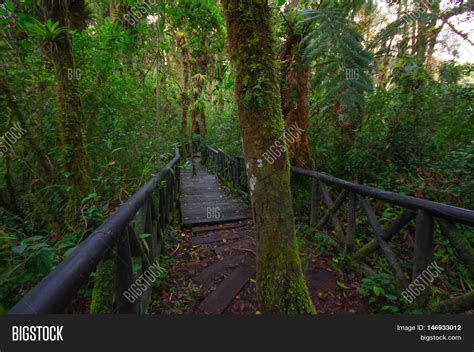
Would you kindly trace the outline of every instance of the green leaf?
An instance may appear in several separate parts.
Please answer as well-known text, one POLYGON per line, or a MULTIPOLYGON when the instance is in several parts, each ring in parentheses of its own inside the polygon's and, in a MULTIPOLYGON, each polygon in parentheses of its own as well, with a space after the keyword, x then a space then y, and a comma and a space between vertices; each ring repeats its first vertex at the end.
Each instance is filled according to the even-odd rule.
POLYGON ((7 0, 5 3, 6 6, 9 11, 13 12, 15 8, 13 3, 7 0))
POLYGON ((91 193, 85 197, 82 201, 82 203, 84 203, 90 200, 97 198, 97 193, 91 193))
POLYGON ((30 247, 31 249, 36 251, 40 249, 48 247, 48 244, 43 242, 41 242, 35 244, 30 247))
POLYGON ((385 296, 384 297, 390 301, 395 301, 397 300, 397 296, 390 294, 385 294, 385 296))
POLYGON ((336 281, 337 285, 342 288, 345 289, 349 289, 349 287, 344 283, 340 281, 336 281))
POLYGON ((21 254, 25 251, 26 247, 23 245, 15 245, 17 246, 12 246, 12 248, 11 248, 14 253, 21 254))
POLYGON ((390 313, 398 313, 399 311, 398 307, 391 305, 386 305, 382 307, 382 310, 390 313))
POLYGON ((381 287, 377 286, 373 286, 373 291, 376 296, 381 296, 379 295, 384 294, 384 289, 381 287))
POLYGON ((26 238, 23 242, 27 243, 30 242, 34 242, 45 238, 42 236, 33 236, 31 237, 26 238))

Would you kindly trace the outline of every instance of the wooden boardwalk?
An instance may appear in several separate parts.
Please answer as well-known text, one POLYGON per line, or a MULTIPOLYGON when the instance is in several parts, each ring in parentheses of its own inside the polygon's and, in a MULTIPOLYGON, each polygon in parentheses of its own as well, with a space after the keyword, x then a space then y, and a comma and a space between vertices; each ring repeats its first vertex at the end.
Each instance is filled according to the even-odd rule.
MULTIPOLYGON (((181 206, 182 224, 188 228, 181 231, 181 243, 173 254, 177 257, 176 264, 170 272, 170 281, 174 289, 160 298, 164 308, 158 314, 175 313, 167 307, 172 307, 177 298, 182 300, 182 313, 203 314, 256 314, 258 307, 256 288, 256 255, 257 249, 254 225, 250 217, 250 210, 243 202, 224 189, 218 178, 206 171, 198 155, 195 159, 197 175, 193 177, 191 167, 181 172, 181 206)), ((306 272, 308 284, 314 304, 323 312, 333 313, 339 310, 345 311, 345 307, 349 307, 355 312, 358 307, 358 300, 355 293, 357 286, 352 290, 341 288, 337 283, 341 278, 334 275, 326 262, 316 252, 311 257, 307 257, 308 266, 306 272)))
POLYGON ((243 201, 229 193, 222 185, 216 176, 210 174, 202 164, 199 154, 194 157, 197 175, 192 177, 192 170, 191 166, 181 172, 181 193, 180 198, 182 225, 185 227, 190 227, 209 224, 215 224, 245 220, 250 218, 251 214, 247 205, 243 201))
POLYGON ((199 288, 199 298, 195 305, 190 312, 208 314, 218 314, 239 311, 240 307, 237 297, 239 293, 246 292, 248 296, 254 296, 255 284, 250 282, 251 278, 255 276, 255 246, 250 209, 243 201, 226 190, 217 177, 209 172, 201 163, 200 155, 196 154, 194 158, 197 175, 192 176, 192 165, 181 171, 180 186, 180 199, 182 226, 189 229, 185 231, 187 239, 186 244, 187 250, 202 260, 182 264, 186 268, 186 282, 193 281, 199 288))

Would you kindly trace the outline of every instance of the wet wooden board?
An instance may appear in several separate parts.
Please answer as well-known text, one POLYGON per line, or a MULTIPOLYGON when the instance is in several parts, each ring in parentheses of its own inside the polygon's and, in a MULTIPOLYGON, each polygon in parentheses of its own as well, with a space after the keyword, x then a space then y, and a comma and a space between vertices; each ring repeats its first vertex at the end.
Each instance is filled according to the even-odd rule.
POLYGON ((185 221, 184 218, 182 223, 184 227, 190 227, 199 225, 214 224, 218 224, 230 222, 248 220, 250 216, 244 215, 239 215, 235 216, 226 216, 225 218, 217 219, 196 219, 190 218, 185 221))
POLYGON ((242 248, 251 249, 253 250, 255 247, 255 243, 253 239, 251 238, 245 238, 245 239, 220 246, 214 249, 217 255, 221 256, 225 254, 225 253, 237 248, 242 249, 242 248))
POLYGON ((250 236, 252 235, 248 232, 234 232, 228 233, 217 232, 207 235, 203 236, 199 236, 191 238, 190 243, 193 246, 212 243, 229 240, 237 239, 250 236))
POLYGON ((239 263, 243 260, 247 258, 247 257, 252 254, 243 253, 237 254, 227 256, 220 260, 207 267, 192 279, 197 283, 202 285, 212 280, 216 276, 224 271, 228 267, 239 263))
POLYGON ((220 225, 196 227, 192 229, 193 234, 194 233, 207 232, 218 230, 223 230, 241 227, 252 225, 247 222, 243 222, 241 223, 233 223, 220 225))
POLYGON ((186 227, 208 224, 218 224, 249 219, 251 215, 249 207, 241 200, 224 189, 217 177, 209 173, 201 163, 200 158, 194 158, 197 175, 193 176, 191 166, 181 172, 180 184, 181 188, 180 197, 182 224, 186 227))
POLYGON ((221 314, 255 273, 255 259, 252 257, 233 270, 233 272, 200 304, 199 309, 206 314, 221 314))

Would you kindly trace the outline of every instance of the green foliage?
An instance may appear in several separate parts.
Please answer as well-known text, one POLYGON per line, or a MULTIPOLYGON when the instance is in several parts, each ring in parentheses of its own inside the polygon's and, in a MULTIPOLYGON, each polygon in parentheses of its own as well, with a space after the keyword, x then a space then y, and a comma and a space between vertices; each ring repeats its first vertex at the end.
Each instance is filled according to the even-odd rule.
POLYGON ((23 293, 17 289, 23 286, 28 287, 31 282, 34 282, 51 271, 56 262, 55 257, 55 250, 48 242, 47 237, 38 235, 29 237, 20 236, 5 229, 0 229, 0 252, 2 259, 2 269, 0 273, 0 301, 4 307, 0 306, 0 312, 8 308, 12 304, 15 294, 23 293))
POLYGON ((395 191, 400 191, 405 193, 424 192, 429 198, 466 207, 473 207, 473 198, 467 196, 472 185, 472 143, 474 122, 471 105, 473 90, 472 85, 452 84, 447 87, 445 83, 433 81, 430 77, 430 84, 424 84, 408 94, 404 88, 413 86, 407 83, 426 78, 415 69, 408 73, 402 68, 397 79, 400 85, 388 90, 378 90, 368 99, 365 118, 354 134, 353 141, 349 147, 342 143, 343 137, 337 127, 333 126, 329 117, 323 114, 316 117, 312 133, 312 146, 321 170, 344 178, 357 179, 362 182, 395 191), (451 192, 444 192, 448 187, 451 192))
POLYGON ((316 26, 305 37, 302 42, 303 48, 303 61, 308 64, 313 63, 317 69, 313 79, 314 88, 321 91, 320 106, 321 113, 337 103, 341 105, 337 109, 341 111, 338 117, 339 121, 350 120, 355 120, 360 117, 361 110, 365 101, 364 95, 372 90, 372 83, 368 71, 372 55, 361 45, 362 38, 354 22, 350 20, 343 11, 336 9, 321 9, 319 10, 307 10, 303 12, 304 20, 301 21, 300 25, 316 23, 316 26))
POLYGON ((37 35, 40 40, 46 42, 52 42, 60 35, 67 31, 67 27, 60 27, 58 22, 53 22, 49 19, 44 23, 42 23, 35 18, 31 18, 31 22, 24 21, 24 25, 25 29, 30 33, 34 35, 37 35))
POLYGON ((322 255, 330 253, 334 248, 336 244, 336 242, 326 234, 317 233, 314 240, 316 249, 318 253, 322 255))
POLYGON ((376 311, 380 311, 387 313, 397 313, 400 311, 401 301, 397 292, 395 280, 391 274, 383 273, 377 273, 363 278, 362 280, 361 289, 361 293, 368 298, 369 304, 373 306, 376 311))
MULTIPOLYGON (((18 140, 0 161, 0 312, 5 312, 26 292, 68 255, 121 204, 172 157, 181 124, 182 96, 189 94, 189 111, 206 111, 206 142, 233 155, 242 155, 242 147, 237 108, 234 101, 234 73, 225 52, 225 31, 222 10, 218 2, 211 0, 162 1, 160 6, 147 7, 149 17, 129 26, 111 18, 109 1, 88 2, 85 30, 73 31, 46 17, 36 1, 4 1, 0 6, 0 47, 2 54, 0 80, 7 82, 20 114, 8 100, 4 90, 0 91, 0 137, 22 116, 29 133, 28 137, 18 140), (93 188, 83 199, 76 218, 66 222, 63 214, 69 195, 68 181, 75 176, 67 171, 59 142, 61 126, 58 122, 57 78, 48 53, 66 31, 71 38, 74 67, 65 68, 76 81, 80 99, 74 103, 82 107, 93 188), (183 81, 183 58, 176 42, 176 35, 184 37, 189 56, 191 86, 185 91, 183 81), (161 10, 159 46, 155 15, 161 10), (39 160, 51 166, 52 173, 46 175, 39 160), (40 160, 32 148, 32 140, 39 152, 40 160), (159 115, 156 110, 158 82, 159 115)), ((374 1, 356 0, 301 1, 291 9, 281 0, 273 2, 275 11, 284 5, 288 13, 275 23, 278 33, 284 34, 299 21, 294 33, 302 34, 302 55, 311 73, 310 140, 318 171, 396 192, 413 195, 472 209, 474 205, 474 162, 473 65, 439 61, 422 50, 426 35, 435 39, 436 48, 445 42, 436 37, 440 9, 437 1, 419 10, 410 1, 398 18, 379 30, 371 27, 376 14, 374 1), (299 10, 317 6, 317 10, 299 10)), ((470 273, 460 261, 446 238, 435 236, 436 258, 447 270, 433 289, 434 299, 442 299, 474 287, 470 273)), ((363 279, 362 290, 376 311, 397 312, 403 308, 395 293, 395 282, 390 274, 379 274, 363 279)), ((320 254, 332 253, 334 240, 308 228, 300 244, 310 248, 309 241, 320 254)), ((310 185, 296 183, 294 198, 296 212, 307 217, 310 185)), ((246 97, 258 107, 264 107, 265 84, 249 79, 246 97)), ((386 206, 376 209, 383 225, 390 223, 402 210, 386 206)), ((393 245, 407 270, 411 248, 395 237, 393 245)), ((362 245, 370 238, 363 222, 358 218, 357 244, 362 245)), ((460 2, 443 9, 444 14, 467 11, 469 4, 460 2)), ((388 272, 387 262, 378 258, 368 258, 378 271, 388 272)), ((169 253, 180 243, 175 233, 164 242, 169 253)), ((144 3, 139 0, 119 1, 133 12, 144 3)), ((173 259, 168 253, 159 261, 167 269, 174 265, 173 259)), ((470 244, 474 242, 474 231, 461 228, 470 244)), ((250 60, 246 64, 257 72, 263 68, 250 60)), ((166 274, 158 285, 170 289, 166 274)), ((89 297, 92 288, 88 285, 79 294, 89 297)), ((194 140, 201 139, 193 131, 189 133, 194 140)))

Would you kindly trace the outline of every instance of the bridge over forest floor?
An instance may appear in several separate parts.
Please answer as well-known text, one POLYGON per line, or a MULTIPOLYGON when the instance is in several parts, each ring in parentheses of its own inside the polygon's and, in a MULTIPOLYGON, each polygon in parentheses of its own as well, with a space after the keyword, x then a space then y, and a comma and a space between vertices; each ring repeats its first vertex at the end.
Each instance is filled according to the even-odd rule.
MULTIPOLYGON (((255 314, 258 309, 256 294, 256 245, 250 209, 244 202, 224 188, 218 177, 210 173, 202 164, 199 154, 194 158, 196 175, 192 176, 192 167, 182 170, 180 182, 181 194, 180 198, 182 223, 183 228, 179 235, 182 241, 180 246, 172 254, 176 263, 170 270, 169 287, 155 294, 155 304, 152 309, 154 313, 162 314, 183 313, 212 314, 255 314)), ((346 272, 335 273, 330 264, 331 255, 320 256, 314 248, 300 254, 308 285, 314 303, 319 313, 367 313, 367 304, 358 292, 357 278, 351 280, 346 272)))

